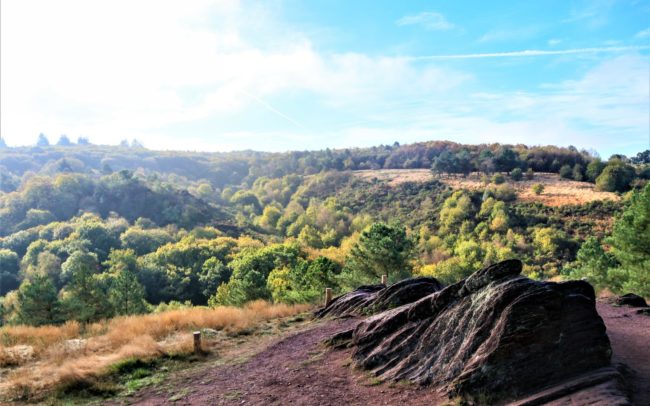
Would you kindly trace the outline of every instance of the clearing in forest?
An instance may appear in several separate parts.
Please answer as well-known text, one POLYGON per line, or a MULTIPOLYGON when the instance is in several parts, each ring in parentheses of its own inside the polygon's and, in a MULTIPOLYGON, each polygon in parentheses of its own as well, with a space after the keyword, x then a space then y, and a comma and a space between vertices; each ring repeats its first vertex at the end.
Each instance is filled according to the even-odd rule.
MULTIPOLYGON (((505 174, 506 183, 517 191, 517 200, 537 202, 550 206, 559 206, 571 204, 581 204, 599 200, 612 200, 616 201, 621 198, 615 193, 598 191, 592 183, 569 180, 561 178, 557 173, 535 173, 533 180, 524 179, 514 182, 505 174), (544 185, 544 192, 537 196, 530 188, 537 183, 544 185)), ((375 180, 384 181, 393 186, 407 182, 422 182, 437 179, 455 189, 466 189, 473 190, 484 189, 486 185, 481 179, 481 173, 474 172, 466 177, 460 175, 443 175, 436 178, 429 169, 383 169, 379 170, 372 170, 354 171, 355 175, 367 180, 375 180)))

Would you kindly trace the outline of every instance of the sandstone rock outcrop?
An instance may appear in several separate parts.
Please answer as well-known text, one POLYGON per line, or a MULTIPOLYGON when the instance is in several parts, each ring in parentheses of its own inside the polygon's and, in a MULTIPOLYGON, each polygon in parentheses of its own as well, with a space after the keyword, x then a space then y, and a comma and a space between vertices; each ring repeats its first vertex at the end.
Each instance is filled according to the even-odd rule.
POLYGON ((316 312, 316 317, 334 316, 339 317, 369 315, 417 301, 418 300, 442 289, 443 285, 434 278, 424 277, 404 280, 392 285, 387 286, 382 284, 361 286, 354 291, 334 298, 328 306, 316 312))
POLYGON ((639 307, 648 307, 648 305, 644 298, 638 295, 631 293, 616 297, 615 304, 622 306, 639 307))
MULTIPOLYGON (((440 387, 452 397, 458 396, 475 401, 488 403, 510 401, 610 366, 611 349, 603 321, 596 311, 594 289, 585 281, 573 281, 561 283, 535 281, 520 275, 522 264, 517 260, 508 260, 476 272, 464 280, 423 297, 415 302, 390 309, 361 321, 353 331, 342 332, 332 339, 332 344, 353 346, 353 363, 384 380, 403 380, 440 387)), ((576 386, 584 390, 592 381, 586 379, 586 384, 576 386)), ((625 404, 626 398, 621 391, 621 404, 625 404)))

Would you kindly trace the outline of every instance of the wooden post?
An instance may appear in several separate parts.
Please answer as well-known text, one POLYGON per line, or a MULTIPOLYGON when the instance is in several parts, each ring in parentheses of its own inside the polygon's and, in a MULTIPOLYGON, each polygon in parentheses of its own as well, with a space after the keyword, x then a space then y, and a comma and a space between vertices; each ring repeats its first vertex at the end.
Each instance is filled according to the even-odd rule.
POLYGON ((326 288, 325 291, 325 307, 329 306, 332 300, 332 289, 330 288, 326 288))
POLYGON ((197 354, 201 352, 202 352, 201 343, 201 332, 199 331, 195 331, 194 333, 193 331, 194 347, 194 353, 197 354))
POLYGON ((381 283, 385 285, 387 284, 387 275, 382 275, 381 278, 381 283))

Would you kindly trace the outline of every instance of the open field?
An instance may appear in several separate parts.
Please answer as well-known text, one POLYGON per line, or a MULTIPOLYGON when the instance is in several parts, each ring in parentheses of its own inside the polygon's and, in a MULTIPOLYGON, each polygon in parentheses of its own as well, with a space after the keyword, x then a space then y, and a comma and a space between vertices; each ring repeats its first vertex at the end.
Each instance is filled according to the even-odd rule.
MULTIPOLYGON (((506 176, 506 183, 516 190, 520 201, 540 202, 549 206, 559 206, 571 204, 581 204, 599 200, 620 200, 619 196, 614 193, 597 191, 594 184, 563 179, 558 174, 550 173, 536 173, 533 180, 523 180, 516 182, 512 181, 506 176), (544 185, 544 192, 540 195, 535 195, 530 188, 537 183, 544 185)), ((423 182, 436 179, 429 169, 389 169, 387 170, 374 170, 354 171, 355 175, 367 180, 375 179, 387 182, 391 185, 396 185, 407 182, 423 182)), ((468 189, 473 190, 484 189, 485 185, 481 180, 481 174, 473 173, 466 177, 454 175, 438 177, 437 179, 455 189, 468 189)))
POLYGON ((72 321, 62 326, 29 327, 25 326, 9 326, 0 328, 0 402, 10 400, 38 400, 65 392, 72 388, 90 388, 92 393, 100 391, 116 392, 119 388, 105 386, 105 376, 119 374, 125 365, 151 364, 159 359, 181 359, 193 353, 192 331, 209 328, 208 334, 204 334, 203 349, 210 351, 218 344, 223 345, 224 339, 250 334, 262 327, 274 329, 266 324, 270 321, 295 315, 308 309, 309 305, 272 305, 258 300, 242 308, 228 307, 207 308, 195 307, 139 316, 121 317, 84 326, 72 321))

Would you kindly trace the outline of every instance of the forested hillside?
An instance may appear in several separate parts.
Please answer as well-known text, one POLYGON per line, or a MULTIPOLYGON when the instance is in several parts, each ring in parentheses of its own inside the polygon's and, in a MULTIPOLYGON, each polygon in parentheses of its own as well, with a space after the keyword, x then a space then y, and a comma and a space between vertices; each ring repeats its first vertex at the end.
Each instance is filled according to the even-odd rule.
POLYGON ((650 256, 647 243, 628 236, 648 235, 650 152, 631 158, 616 155, 605 161, 573 148, 490 145, 462 145, 449 142, 435 142, 356 149, 271 153, 249 151, 225 153, 156 152, 136 144, 114 147, 90 145, 85 139, 82 143, 0 149, 0 322, 43 325, 72 319, 87 322, 117 315, 148 312, 185 302, 193 305, 240 304, 257 299, 294 303, 318 300, 325 286, 340 290, 375 281, 384 273, 393 281, 415 274, 435 276, 444 282, 456 281, 484 265, 508 258, 521 258, 526 265, 523 273, 535 278, 586 277, 598 287, 621 291, 630 289, 650 297, 649 281, 640 271, 650 256), (524 179, 534 182, 540 172, 554 172, 564 178, 595 183, 597 189, 619 193, 622 200, 597 200, 581 205, 547 206, 538 202, 517 200, 517 191, 511 185, 524 179), (355 176, 354 170, 432 168, 434 179, 394 184, 367 176, 355 176), (483 186, 469 190, 453 189, 441 180, 463 177, 477 171, 483 186))

